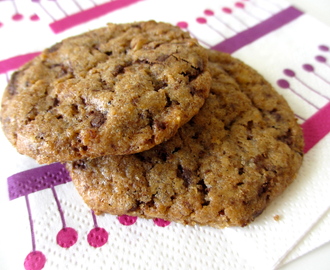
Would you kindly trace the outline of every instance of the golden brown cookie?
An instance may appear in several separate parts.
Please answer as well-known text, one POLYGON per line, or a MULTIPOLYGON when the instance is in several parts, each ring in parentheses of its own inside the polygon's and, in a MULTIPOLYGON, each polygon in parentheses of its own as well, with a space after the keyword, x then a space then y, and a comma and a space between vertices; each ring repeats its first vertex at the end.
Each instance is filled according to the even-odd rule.
POLYGON ((213 79, 210 95, 199 113, 183 126, 173 138, 145 152, 126 156, 106 156, 91 160, 81 160, 66 164, 75 186, 89 207, 98 213, 105 212, 118 215, 124 214, 148 218, 160 218, 189 225, 207 225, 219 228, 230 226, 245 226, 262 213, 266 206, 285 190, 295 177, 302 162, 303 152, 303 140, 302 131, 286 101, 272 87, 265 79, 254 70, 235 58, 221 52, 209 51, 209 65, 213 79))
POLYGON ((114 155, 131 154, 146 150, 172 137, 182 125, 197 113, 208 95, 211 82, 211 78, 207 68, 207 53, 189 34, 170 24, 149 21, 126 24, 109 24, 105 27, 66 39, 44 51, 37 57, 14 73, 4 94, 2 103, 1 120, 5 134, 20 153, 33 157, 40 163, 62 162, 95 157, 109 154, 114 155))

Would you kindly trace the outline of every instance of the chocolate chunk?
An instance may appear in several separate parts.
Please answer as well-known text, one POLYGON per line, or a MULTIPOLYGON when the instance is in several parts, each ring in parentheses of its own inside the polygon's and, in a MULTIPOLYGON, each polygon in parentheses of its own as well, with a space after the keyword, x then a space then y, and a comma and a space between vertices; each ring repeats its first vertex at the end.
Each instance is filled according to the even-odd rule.
POLYGON ((154 90, 157 91, 160 89, 166 88, 167 87, 167 83, 164 81, 159 80, 155 80, 153 84, 154 84, 154 90))
POLYGON ((272 109, 274 110, 270 111, 270 114, 274 117, 275 121, 279 122, 280 120, 281 122, 282 117, 280 113, 279 113, 277 109, 272 109))
POLYGON ((178 177, 184 180, 184 186, 187 187, 192 183, 192 178, 191 178, 193 173, 192 172, 191 170, 187 169, 182 167, 182 165, 178 165, 177 172, 177 177, 178 177))
POLYGON ((10 81, 8 85, 7 90, 10 95, 12 95, 12 96, 17 94, 17 80, 18 76, 20 73, 21 72, 17 71, 13 73, 11 77, 10 81))
POLYGON ((125 66, 121 65, 117 65, 112 72, 113 75, 116 76, 122 73, 124 73, 125 66))
POLYGON ((210 189, 208 188, 203 179, 202 179, 196 184, 198 185, 198 189, 202 194, 206 195, 208 194, 210 189))
POLYGON ((72 164, 73 168, 76 169, 85 169, 86 167, 85 161, 83 160, 77 160, 78 161, 74 161, 72 164))
POLYGON ((258 170, 265 169, 266 169, 266 165, 265 161, 266 157, 265 158, 264 154, 259 154, 261 155, 256 155, 258 156, 254 157, 253 161, 256 166, 256 167, 258 170))
POLYGON ((169 58, 170 55, 165 54, 161 54, 163 55, 158 56, 156 60, 160 62, 164 62, 165 60, 169 58))
POLYGON ((167 125, 165 122, 155 121, 155 125, 157 129, 164 130, 166 129, 167 125))
POLYGON ((286 133, 283 135, 278 137, 277 139, 285 143, 289 146, 291 146, 292 145, 294 140, 293 138, 291 129, 288 129, 286 133))
POLYGON ((266 182, 262 184, 258 191, 258 195, 259 197, 263 195, 265 193, 266 193, 269 187, 269 182, 266 182))
POLYGON ((57 43, 49 48, 48 49, 47 51, 50 53, 56 52, 62 45, 62 42, 58 43, 57 43))
POLYGON ((238 174, 240 175, 244 174, 245 170, 243 167, 238 169, 238 174))
POLYGON ((102 113, 100 112, 96 112, 94 113, 93 114, 93 118, 90 122, 91 126, 94 127, 98 128, 99 127, 103 125, 106 120, 106 116, 102 113))
POLYGON ((158 150, 156 152, 158 158, 160 159, 164 162, 166 162, 167 159, 169 155, 168 154, 166 150, 167 149, 162 148, 158 148, 158 150))

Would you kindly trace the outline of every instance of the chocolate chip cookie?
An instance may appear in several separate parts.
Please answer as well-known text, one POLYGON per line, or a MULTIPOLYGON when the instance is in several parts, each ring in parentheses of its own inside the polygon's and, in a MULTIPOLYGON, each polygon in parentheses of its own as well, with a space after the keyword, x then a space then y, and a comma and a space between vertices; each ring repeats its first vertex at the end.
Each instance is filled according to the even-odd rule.
POLYGON ((109 24, 105 27, 66 39, 44 51, 37 57, 14 73, 3 96, 1 118, 3 129, 6 135, 19 152, 34 158, 40 163, 62 162, 105 155, 115 155, 132 154, 146 150, 172 137, 182 125, 191 119, 199 110, 208 95, 211 82, 210 74, 207 68, 207 53, 189 34, 170 24, 152 21, 123 24, 109 24))
POLYGON ((302 162, 303 154, 303 140, 302 131, 287 103, 262 76, 245 64, 229 55, 214 51, 209 51, 209 65, 213 79, 209 96, 199 113, 180 129, 176 135, 169 140, 147 151, 128 156, 106 156, 90 160, 85 159, 66 164, 69 172, 78 191, 89 207, 98 213, 105 212, 118 215, 128 215, 149 218, 160 218, 189 225, 205 225, 221 228, 229 226, 245 226, 251 222, 293 181, 302 162))

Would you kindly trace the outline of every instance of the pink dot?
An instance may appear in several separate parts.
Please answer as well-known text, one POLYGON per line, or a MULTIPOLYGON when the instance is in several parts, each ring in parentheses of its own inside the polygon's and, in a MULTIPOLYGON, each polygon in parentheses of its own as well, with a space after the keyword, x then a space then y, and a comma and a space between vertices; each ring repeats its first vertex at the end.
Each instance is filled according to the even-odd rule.
POLYGON ((155 225, 156 225, 160 227, 164 227, 168 226, 171 222, 161 219, 157 218, 153 220, 155 225))
POLYGON ((118 216, 117 218, 122 225, 128 226, 132 225, 136 222, 137 218, 137 217, 130 216, 126 215, 121 215, 123 216, 118 216))
POLYGON ((94 247, 100 247, 107 243, 108 239, 108 234, 106 230, 102 228, 96 227, 90 231, 87 237, 87 240, 90 245, 94 247))
POLYGON ((290 88, 290 86, 289 82, 283 79, 281 79, 277 81, 278 86, 285 89, 290 88))
POLYGON ((198 17, 196 20, 198 23, 203 24, 207 23, 207 20, 206 19, 202 17, 198 17))
POLYGON ((23 19, 23 15, 18 13, 17 13, 13 15, 12 18, 14 21, 18 21, 23 19))
POLYGON ((4 26, 3 25, 2 21, 1 23, 0 21, 0 27, 4 26))
POLYGON ((214 14, 215 13, 211 10, 209 9, 205 9, 207 10, 204 10, 204 14, 208 16, 213 16, 214 14))
POLYGON ((319 48, 320 50, 325 51, 329 51, 329 47, 325 45, 320 45, 319 48))
POLYGON ((237 8, 242 8, 242 10, 245 6, 244 3, 238 2, 236 2, 235 5, 237 8))
POLYGON ((312 65, 308 64, 305 64, 301 67, 304 67, 302 68, 308 72, 313 72, 314 71, 314 67, 312 65))
POLYGON ((30 16, 30 20, 33 21, 38 21, 40 19, 37 14, 34 14, 30 16))
POLYGON ((328 60, 323 56, 316 56, 315 59, 319 62, 324 63, 328 60))
POLYGON ((289 69, 286 69, 282 72, 284 72, 284 74, 290 77, 295 77, 295 72, 294 71, 289 69))
POLYGON ((224 13, 231 14, 232 12, 233 11, 229 8, 226 7, 222 8, 222 10, 224 13))
POLYGON ((183 21, 179 22, 178 21, 177 26, 180 27, 182 29, 187 29, 188 27, 188 23, 183 21))
POLYGON ((57 235, 56 240, 58 244, 59 245, 64 248, 68 248, 74 245, 77 241, 78 237, 78 233, 73 228, 67 227, 60 230, 57 235))
POLYGON ((30 252, 25 259, 24 264, 24 268, 27 270, 42 270, 46 262, 46 258, 44 254, 42 252, 38 251, 32 251, 34 252, 30 252))

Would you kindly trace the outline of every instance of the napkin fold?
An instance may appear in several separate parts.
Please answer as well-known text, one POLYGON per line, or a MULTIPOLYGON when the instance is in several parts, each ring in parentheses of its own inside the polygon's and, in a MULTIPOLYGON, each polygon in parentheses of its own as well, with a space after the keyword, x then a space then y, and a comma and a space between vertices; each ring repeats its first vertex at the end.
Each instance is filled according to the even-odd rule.
POLYGON ((208 48, 225 51, 242 60, 257 70, 287 99, 303 129, 306 143, 304 163, 296 180, 277 200, 273 202, 255 222, 245 228, 227 228, 222 230, 206 227, 188 227, 158 219, 147 220, 126 216, 96 215, 85 205, 75 189, 63 165, 58 163, 41 166, 31 159, 18 154, 1 132, 0 202, 3 221, 0 226, 0 269, 148 269, 152 268, 171 269, 274 269, 308 252, 330 240, 328 227, 330 223, 329 198, 330 187, 328 166, 330 141, 329 131, 330 127, 330 66, 327 60, 330 56, 330 28, 284 1, 266 0, 235 1, 229 0, 219 2, 209 1, 141 1, 127 0, 105 1, 98 0, 72 1, 57 0, 53 1, 29 1, 0 1, 0 34, 2 42, 0 53, 0 89, 4 89, 13 70, 32 58, 44 49, 66 37, 104 26, 108 21, 117 23, 153 19, 178 25, 200 41, 202 45, 208 48))

